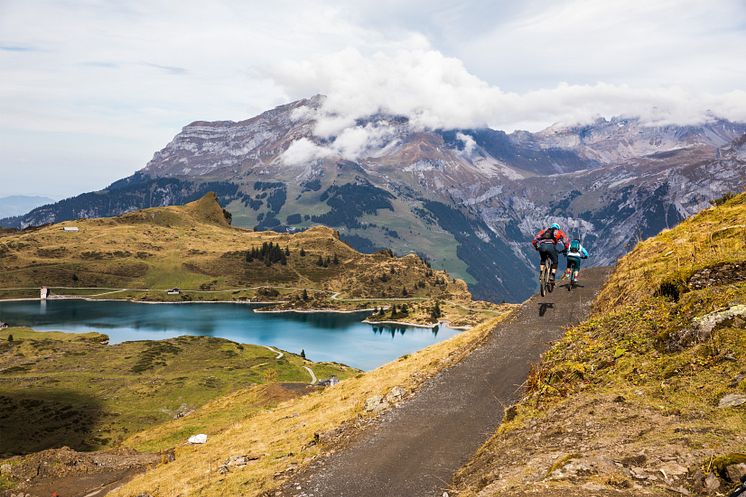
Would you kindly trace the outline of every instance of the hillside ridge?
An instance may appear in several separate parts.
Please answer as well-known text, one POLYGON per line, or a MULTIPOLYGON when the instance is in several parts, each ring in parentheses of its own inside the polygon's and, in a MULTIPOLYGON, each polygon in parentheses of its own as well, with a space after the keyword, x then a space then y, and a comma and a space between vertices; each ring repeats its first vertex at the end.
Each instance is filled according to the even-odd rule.
POLYGON ((119 217, 77 220, 26 231, 5 233, 0 238, 0 267, 8 272, 0 290, 7 289, 6 295, 26 296, 40 286, 61 287, 67 292, 103 289, 122 291, 106 293, 107 298, 133 298, 149 300, 260 300, 293 301, 295 307, 312 307, 320 302, 329 305, 333 295, 339 306, 366 306, 365 302, 343 304, 342 297, 372 299, 411 298, 472 299, 465 284, 444 272, 432 269, 427 262, 413 254, 396 257, 389 251, 363 255, 341 241, 338 231, 318 225, 296 233, 258 232, 232 227, 214 192, 185 205, 153 208, 128 213, 119 217), (175 287, 184 290, 174 298, 163 291, 175 287), (69 232, 62 228, 73 228, 79 231, 69 232))

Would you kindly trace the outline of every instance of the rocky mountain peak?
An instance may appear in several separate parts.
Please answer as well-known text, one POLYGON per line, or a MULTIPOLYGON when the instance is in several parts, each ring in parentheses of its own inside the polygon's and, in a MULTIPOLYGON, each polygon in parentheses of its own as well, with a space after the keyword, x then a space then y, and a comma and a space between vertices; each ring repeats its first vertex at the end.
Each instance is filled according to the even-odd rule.
POLYGON ((90 193, 37 209, 24 216, 3 221, 6 226, 20 227, 77 218, 116 215, 142 208, 188 203, 214 190, 221 205, 233 214, 233 225, 261 230, 300 231, 324 224, 339 233, 340 239, 367 253, 388 246, 401 255, 414 251, 434 264, 466 279, 477 298, 522 300, 533 291, 535 256, 526 240, 549 222, 558 221, 592 250, 591 264, 610 264, 639 239, 649 237, 708 206, 710 200, 746 186, 745 124, 714 120, 697 126, 649 126, 635 118, 600 119, 584 126, 554 126, 537 133, 522 131, 509 134, 488 128, 420 130, 402 116, 379 113, 351 122, 345 129, 325 134, 318 129, 321 120, 330 117, 323 108, 326 96, 317 96, 283 105, 243 121, 193 122, 187 126, 138 173, 115 183, 102 192, 90 193))

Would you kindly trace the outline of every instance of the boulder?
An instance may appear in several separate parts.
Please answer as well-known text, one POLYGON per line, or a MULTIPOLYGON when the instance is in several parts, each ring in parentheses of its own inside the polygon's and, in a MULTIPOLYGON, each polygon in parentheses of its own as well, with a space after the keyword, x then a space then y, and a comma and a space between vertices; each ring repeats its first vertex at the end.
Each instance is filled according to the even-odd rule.
POLYGON ((248 462, 257 460, 261 457, 257 455, 232 455, 225 461, 224 465, 229 468, 234 467, 240 467, 247 466, 248 462))
POLYGON ((187 416, 193 412, 194 412, 194 409, 190 407, 186 404, 182 404, 175 412, 174 416, 174 419, 179 419, 187 416))
POLYGON ((741 405, 746 404, 746 395, 740 394, 727 394, 721 398, 718 404, 718 407, 721 408, 736 407, 741 405))
POLYGON ((399 386, 395 386, 388 392, 384 398, 384 402, 392 403, 396 403, 402 400, 406 394, 406 392, 403 388, 399 386))
POLYGON ((668 352, 677 352, 698 343, 702 343, 710 339, 714 330, 720 327, 727 326, 734 326, 740 328, 746 327, 746 305, 739 304, 724 310, 713 312, 699 318, 694 319, 691 326, 682 329, 672 333, 665 339, 665 347, 668 352))
POLYGON ((745 378, 746 380, 746 373, 740 373, 733 379, 729 385, 729 387, 734 388, 736 388, 745 378))
POLYGON ((378 395, 367 398, 364 405, 364 410, 367 412, 378 412, 388 407, 388 402, 385 402, 383 396, 378 395))
POLYGON ((189 437, 187 442, 190 444, 204 444, 207 442, 208 436, 205 434, 198 434, 189 437))
POLYGON ((720 488, 721 484, 720 480, 715 474, 709 473, 706 478, 704 482, 705 490, 711 493, 716 491, 720 488))
POLYGON ((664 479, 669 482, 672 482, 681 478, 688 473, 688 468, 679 464, 675 462, 666 462, 659 468, 659 472, 663 475, 664 479))
POLYGON ((549 479, 554 480, 567 480, 565 479, 573 480, 597 474, 597 471, 592 464, 582 460, 570 460, 569 462, 553 470, 549 476, 549 479))
POLYGON ((729 465, 725 468, 725 472, 730 481, 735 482, 739 482, 742 476, 746 475, 746 463, 738 463, 729 465))

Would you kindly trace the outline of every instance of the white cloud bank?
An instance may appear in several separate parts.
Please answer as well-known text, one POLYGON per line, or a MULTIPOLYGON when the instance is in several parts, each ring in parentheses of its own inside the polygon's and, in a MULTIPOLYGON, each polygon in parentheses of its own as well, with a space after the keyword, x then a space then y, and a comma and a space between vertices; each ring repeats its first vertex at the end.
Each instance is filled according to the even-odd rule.
MULTIPOLYGON (((61 196, 99 188, 138 169, 184 125, 195 120, 241 120, 285 102, 321 93, 330 95, 316 133, 337 138, 326 149, 354 157, 376 143, 390 144, 386 130, 355 128, 354 117, 381 110, 408 115, 421 126, 490 126, 506 129, 537 129, 557 121, 584 121, 597 115, 638 114, 651 122, 694 122, 708 117, 707 110, 726 118, 743 120, 746 73, 746 3, 742 0, 522 0, 346 0, 277 0, 271 3, 240 0, 127 1, 91 0, 0 0, 0 195, 22 193, 61 196)), ((299 155, 325 153, 301 142, 293 151, 299 155)))
POLYGON ((322 93, 328 96, 319 114, 315 133, 322 137, 336 136, 351 127, 357 119, 381 112, 407 116, 414 126, 422 128, 464 128, 488 126, 507 130, 522 129, 537 130, 554 123, 573 124, 589 122, 597 118, 617 116, 637 117, 649 125, 682 124, 697 124, 719 118, 746 122, 746 90, 736 90, 717 94, 690 91, 677 86, 644 88, 609 83, 582 84, 560 83, 552 88, 521 92, 507 92, 478 78, 469 72, 460 60, 446 56, 433 49, 419 48, 380 52, 367 56, 354 49, 346 49, 328 56, 292 63, 288 62, 278 65, 273 74, 276 81, 292 94, 308 95, 322 93))
MULTIPOLYGON (((556 123, 570 125, 587 123, 599 118, 619 116, 637 118, 650 126, 699 124, 719 118, 746 122, 746 91, 738 90, 717 94, 690 91, 680 87, 643 88, 605 83, 585 84, 561 83, 552 88, 527 91, 522 93, 505 91, 480 79, 469 72, 461 61, 425 46, 412 49, 396 49, 367 56, 355 49, 346 49, 330 55, 300 62, 287 62, 277 65, 273 73, 274 80, 291 94, 308 95, 322 93, 328 96, 318 111, 306 108, 299 110, 297 117, 313 117, 316 121, 314 133, 317 137, 332 140, 330 145, 320 146, 305 138, 294 144, 282 158, 286 163, 293 164, 334 155, 353 160, 387 144, 393 132, 393 128, 369 124, 364 127, 355 124, 357 120, 379 113, 407 116, 415 129, 440 129, 488 127, 510 131, 517 129, 536 131, 556 123)), ((459 133, 468 155, 473 147, 473 138, 459 133)))

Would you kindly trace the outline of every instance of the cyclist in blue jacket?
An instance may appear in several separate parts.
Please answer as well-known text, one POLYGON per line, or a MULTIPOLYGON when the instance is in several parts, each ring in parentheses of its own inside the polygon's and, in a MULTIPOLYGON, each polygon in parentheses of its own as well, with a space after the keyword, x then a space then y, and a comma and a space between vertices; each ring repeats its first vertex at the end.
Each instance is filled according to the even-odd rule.
POLYGON ((579 239, 573 239, 565 253, 567 260, 567 264, 565 273, 562 278, 563 280, 569 276, 571 281, 573 284, 577 281, 579 273, 582 258, 583 259, 587 259, 589 255, 586 249, 581 244, 579 239))

